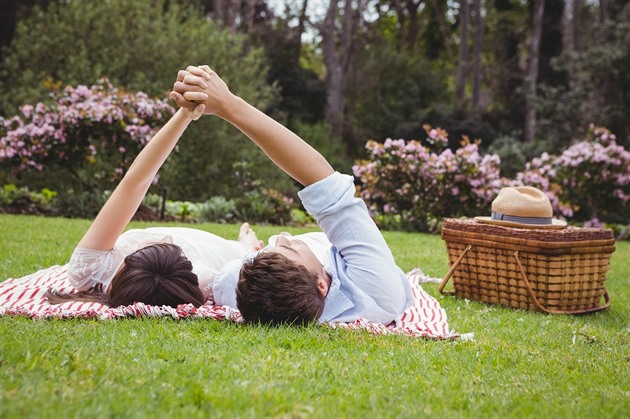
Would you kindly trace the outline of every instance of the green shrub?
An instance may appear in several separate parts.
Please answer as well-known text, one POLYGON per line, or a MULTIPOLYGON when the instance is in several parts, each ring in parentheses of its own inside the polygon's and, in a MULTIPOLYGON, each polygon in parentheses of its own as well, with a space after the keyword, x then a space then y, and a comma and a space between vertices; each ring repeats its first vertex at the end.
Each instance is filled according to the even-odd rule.
POLYGON ((311 216, 306 212, 298 208, 293 208, 290 213, 291 215, 291 225, 302 226, 315 223, 315 221, 312 216, 311 216))
POLYGON ((344 149, 344 145, 340 142, 332 138, 329 125, 325 122, 310 124, 297 122, 292 125, 292 130, 299 136, 321 153, 335 169, 343 173, 350 173, 353 164, 352 160, 345 157, 346 153, 344 149))
POLYGON ((194 222, 198 220, 200 215, 201 209, 201 204, 196 203, 187 201, 175 201, 167 200, 165 207, 167 213, 172 216, 176 217, 179 221, 190 222, 194 222))
POLYGON ((6 184, 0 190, 0 212, 27 214, 53 214, 55 211, 55 206, 58 194, 54 191, 44 187, 39 193, 31 191, 26 187, 18 187, 13 184, 6 184))
POLYGON ((294 206, 293 199, 285 196, 276 190, 272 189, 261 188, 255 190, 249 191, 234 200, 235 204, 235 212, 238 219, 244 221, 255 223, 268 223, 276 225, 286 225, 290 223, 291 219, 291 210, 294 206))
POLYGON ((147 193, 143 199, 143 203, 146 207, 151 208, 157 211, 161 210, 162 204, 163 199, 162 196, 156 193, 147 193))
POLYGON ((201 204, 199 214, 201 221, 221 223, 227 223, 232 221, 235 215, 236 207, 233 200, 229 200, 221 196, 214 196, 201 204))
POLYGON ((59 190, 58 198, 56 204, 57 212, 65 217, 76 218, 81 218, 92 219, 100 211, 107 199, 109 191, 101 191, 96 188, 86 187, 78 185, 64 187, 63 183, 59 190))
POLYGON ((255 96, 263 96, 267 90, 257 82, 261 77, 246 78, 260 70, 259 51, 254 48, 244 55, 244 37, 225 30, 219 25, 178 2, 163 0, 112 0, 106 1, 52 0, 46 9, 35 7, 30 16, 18 23, 12 43, 3 55, 0 91, 5 104, 14 107, 20 104, 40 100, 48 94, 43 83, 47 79, 73 85, 92 83, 105 75, 116 85, 122 85, 131 90, 142 91, 151 96, 161 96, 171 88, 178 70, 190 64, 210 64, 222 74, 229 74, 229 80, 255 96))
MULTIPOLYGON (((397 138, 407 138, 409 123, 418 129, 424 113, 430 105, 441 101, 447 88, 444 76, 438 72, 428 60, 394 47, 389 43, 385 42, 379 44, 373 43, 362 52, 361 59, 355 64, 362 70, 356 72, 350 83, 354 87, 349 93, 350 101, 354 102, 353 118, 352 125, 356 128, 355 137, 362 142, 366 139, 393 136, 397 138)), ((362 144, 356 144, 357 148, 362 144)))
POLYGON ((495 154, 499 156, 500 160, 500 171, 502 176, 509 178, 514 178, 523 168, 528 161, 534 157, 540 155, 549 145, 548 143, 539 141, 531 143, 524 143, 515 135, 504 135, 495 139, 486 151, 490 154, 495 154))

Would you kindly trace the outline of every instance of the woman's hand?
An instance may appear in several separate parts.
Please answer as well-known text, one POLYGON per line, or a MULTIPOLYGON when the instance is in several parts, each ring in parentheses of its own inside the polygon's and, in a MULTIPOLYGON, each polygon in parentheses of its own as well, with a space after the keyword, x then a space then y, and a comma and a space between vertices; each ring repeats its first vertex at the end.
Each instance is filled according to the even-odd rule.
POLYGON ((229 113, 230 106, 236 97, 230 91, 226 83, 213 71, 207 65, 197 67, 190 66, 185 70, 179 71, 177 79, 169 96, 176 101, 179 106, 193 111, 193 113, 215 115, 225 118, 229 113), (205 107, 200 110, 201 106, 205 107))
MULTIPOLYGON (((201 102, 207 98, 206 94, 199 92, 190 92, 191 96, 189 96, 187 101, 180 93, 172 91, 168 96, 173 100, 182 108, 187 110, 189 115, 192 120, 198 120, 204 112, 206 106, 201 102)), ((189 73, 184 70, 178 72, 176 83, 183 82, 185 78, 189 73)), ((192 83, 202 87, 205 85, 198 83, 192 83)), ((187 67, 191 68, 192 66, 187 67)))

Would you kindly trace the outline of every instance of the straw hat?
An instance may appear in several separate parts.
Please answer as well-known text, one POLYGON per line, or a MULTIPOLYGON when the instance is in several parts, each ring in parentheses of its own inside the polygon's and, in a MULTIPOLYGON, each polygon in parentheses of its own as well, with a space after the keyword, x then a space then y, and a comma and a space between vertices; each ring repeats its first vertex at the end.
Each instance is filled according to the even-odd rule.
POLYGON ((478 221, 484 223, 499 225, 510 227, 544 229, 556 229, 563 228, 567 225, 565 221, 553 218, 551 202, 544 192, 536 188, 529 186, 523 186, 521 187, 510 187, 502 188, 492 204, 492 212, 490 217, 474 217, 478 221))

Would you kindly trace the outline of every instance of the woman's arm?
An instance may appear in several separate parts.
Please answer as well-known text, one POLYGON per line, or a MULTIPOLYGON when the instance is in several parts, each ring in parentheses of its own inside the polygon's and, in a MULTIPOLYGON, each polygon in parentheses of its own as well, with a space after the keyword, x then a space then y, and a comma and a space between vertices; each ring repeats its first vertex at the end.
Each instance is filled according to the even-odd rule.
POLYGON ((115 189, 79 243, 78 247, 100 250, 110 250, 131 220, 141 203, 159 169, 172 151, 191 120, 191 113, 186 109, 179 109, 177 112, 140 152, 119 184, 115 189))
POLYGON ((194 67, 188 67, 186 71, 180 71, 171 96, 181 107, 190 108, 194 107, 195 103, 185 99, 196 100, 205 106, 205 113, 214 114, 229 122, 255 142, 273 162, 290 176, 305 186, 312 184, 331 175, 334 171, 328 162, 320 153, 291 131, 242 99, 232 94, 224 81, 214 72, 204 66, 207 71, 194 67), (208 99, 200 100, 199 94, 206 94, 208 99))

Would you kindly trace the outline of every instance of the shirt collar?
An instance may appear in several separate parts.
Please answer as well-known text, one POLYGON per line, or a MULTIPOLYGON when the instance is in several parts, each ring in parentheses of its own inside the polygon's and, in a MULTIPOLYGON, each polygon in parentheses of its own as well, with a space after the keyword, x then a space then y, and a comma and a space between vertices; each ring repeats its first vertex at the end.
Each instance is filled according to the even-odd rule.
POLYGON ((324 308, 322 314, 319 319, 320 322, 325 322, 338 317, 342 313, 354 307, 354 303, 343 293, 340 291, 341 283, 337 275, 331 274, 331 282, 327 296, 326 296, 324 308))

